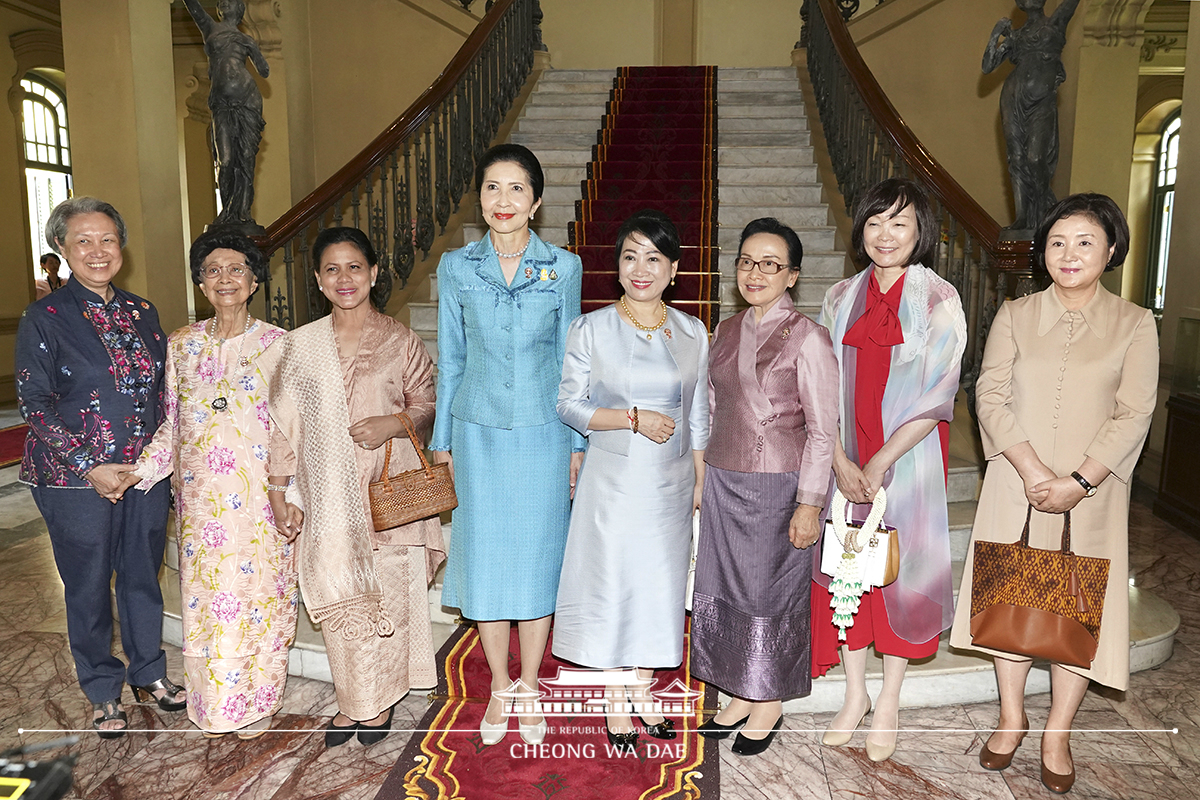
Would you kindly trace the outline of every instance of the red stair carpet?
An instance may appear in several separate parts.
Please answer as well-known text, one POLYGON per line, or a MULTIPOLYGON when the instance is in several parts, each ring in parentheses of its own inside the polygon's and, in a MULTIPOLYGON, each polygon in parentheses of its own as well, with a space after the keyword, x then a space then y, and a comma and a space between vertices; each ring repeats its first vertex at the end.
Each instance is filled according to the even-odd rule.
POLYGON ((635 212, 650 207, 666 213, 678 227, 684 249, 675 283, 664 297, 675 308, 700 318, 712 331, 718 320, 719 268, 717 262, 717 67, 701 67, 624 67, 619 69, 582 189, 583 200, 577 202, 575 221, 569 225, 569 250, 579 254, 584 265, 582 312, 587 313, 615 301, 622 293, 616 279, 615 238, 620 225, 635 212))
POLYGON ((22 461, 24 445, 28 429, 27 425, 19 424, 0 431, 0 468, 10 466, 22 461))
MULTIPOLYGON (((476 628, 463 626, 456 631, 438 653, 439 685, 435 699, 377 795, 376 800, 455 798, 482 800, 663 800, 679 798, 714 800, 719 796, 719 743, 697 735, 696 728, 703 718, 701 708, 715 714, 718 691, 693 678, 688 668, 689 645, 685 638, 684 664, 676 670, 656 672, 653 692, 678 690, 676 680, 699 698, 686 701, 686 707, 697 710, 666 714, 676 722, 676 740, 658 740, 642 735, 636 756, 611 754, 603 730, 604 716, 546 714, 549 728, 542 746, 527 746, 520 737, 515 719, 503 741, 490 747, 483 746, 478 729, 489 694, 488 672, 476 628)), ((539 672, 544 699, 554 688, 546 684, 574 666, 551 657, 548 649, 539 672)), ((518 638, 514 625, 510 647, 511 673, 517 673, 518 638)), ((574 697, 603 696, 590 686, 570 688, 574 697)))

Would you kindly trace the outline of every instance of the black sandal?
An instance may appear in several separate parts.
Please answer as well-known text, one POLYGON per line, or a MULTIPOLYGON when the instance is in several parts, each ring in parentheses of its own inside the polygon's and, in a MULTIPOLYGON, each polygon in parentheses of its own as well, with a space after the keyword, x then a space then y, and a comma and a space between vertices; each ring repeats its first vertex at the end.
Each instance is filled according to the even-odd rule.
POLYGON ((120 697, 113 700, 92 704, 93 712, 100 711, 103 716, 92 718, 93 726, 101 739, 115 739, 124 736, 128 728, 128 718, 126 712, 117 708, 120 704, 120 697), (111 721, 119 721, 123 723, 123 727, 114 729, 101 729, 101 724, 111 721))
POLYGON ((136 703, 144 703, 155 702, 161 710, 174 712, 186 709, 186 698, 178 703, 170 699, 183 692, 184 688, 174 684, 169 678, 164 677, 152 683, 142 686, 131 686, 136 703), (158 690, 163 692, 161 697, 154 695, 158 690))

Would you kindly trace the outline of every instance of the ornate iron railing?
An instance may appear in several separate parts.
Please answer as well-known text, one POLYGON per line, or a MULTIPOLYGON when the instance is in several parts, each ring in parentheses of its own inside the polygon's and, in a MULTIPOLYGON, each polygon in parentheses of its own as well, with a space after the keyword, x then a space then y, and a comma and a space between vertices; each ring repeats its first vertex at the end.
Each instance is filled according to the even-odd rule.
POLYGON ((845 0, 840 0, 805 0, 801 15, 805 22, 801 40, 807 44, 807 62, 830 159, 848 212, 862 193, 881 180, 895 176, 913 179, 930 193, 942 233, 935 264, 929 265, 955 286, 961 296, 968 321, 968 347, 964 356, 962 382, 972 400, 986 336, 998 306, 1011 294, 1026 294, 1037 285, 1032 270, 1032 242, 1007 240, 1001 237, 1001 226, 937 162, 898 114, 859 54, 839 10, 845 0))
POLYGON ((317 290, 307 261, 311 243, 322 228, 346 224, 364 229, 378 253, 381 269, 390 270, 402 287, 413 271, 418 251, 426 258, 438 232, 443 231, 471 184, 477 160, 488 147, 533 68, 534 50, 543 49, 539 25, 542 15, 539 0, 496 0, 440 76, 407 110, 346 165, 267 228, 258 245, 273 260, 275 280, 266 284, 267 320, 289 329, 324 314, 324 301, 317 290), (303 291, 303 308, 297 308, 297 296, 303 291))

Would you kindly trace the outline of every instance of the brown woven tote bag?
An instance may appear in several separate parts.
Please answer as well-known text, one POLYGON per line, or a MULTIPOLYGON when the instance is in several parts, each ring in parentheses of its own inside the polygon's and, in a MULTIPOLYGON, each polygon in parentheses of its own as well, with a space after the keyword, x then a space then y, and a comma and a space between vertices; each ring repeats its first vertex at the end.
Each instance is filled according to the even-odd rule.
POLYGON ((406 413, 394 414, 402 422, 423 467, 389 476, 392 440, 386 442, 385 459, 380 480, 369 484, 369 499, 375 531, 388 530, 456 508, 458 503, 448 463, 430 464, 425 457, 424 450, 412 422, 406 413))
POLYGON ((1060 550, 1041 550, 1028 545, 1032 509, 1030 505, 1020 539, 1013 543, 975 541, 971 607, 970 630, 974 644, 992 649, 1088 669, 1095 657, 1110 564, 1108 559, 1074 555, 1070 543, 1070 512, 1065 512, 1060 550))

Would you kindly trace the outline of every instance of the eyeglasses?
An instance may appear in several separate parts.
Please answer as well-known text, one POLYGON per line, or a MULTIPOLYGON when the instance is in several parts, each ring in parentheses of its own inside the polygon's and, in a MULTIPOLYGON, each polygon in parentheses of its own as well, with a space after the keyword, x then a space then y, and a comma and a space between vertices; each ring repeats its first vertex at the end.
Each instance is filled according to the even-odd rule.
POLYGON ((241 263, 236 264, 222 265, 210 265, 202 268, 201 272, 204 277, 209 279, 213 279, 218 277, 224 273, 230 277, 235 279, 244 277, 248 272, 247 264, 241 263))
POLYGON ((738 271, 744 271, 748 272, 757 267, 762 274, 767 275, 772 275, 790 267, 787 265, 768 259, 760 261, 756 261, 745 256, 738 256, 735 260, 735 266, 738 271))

